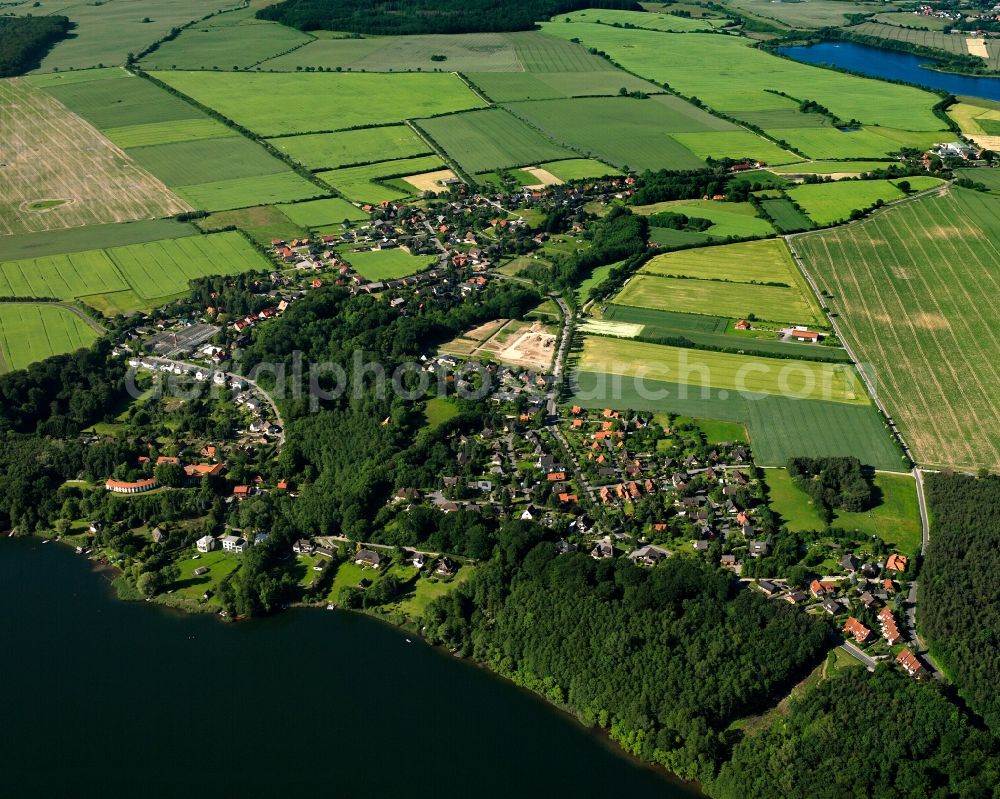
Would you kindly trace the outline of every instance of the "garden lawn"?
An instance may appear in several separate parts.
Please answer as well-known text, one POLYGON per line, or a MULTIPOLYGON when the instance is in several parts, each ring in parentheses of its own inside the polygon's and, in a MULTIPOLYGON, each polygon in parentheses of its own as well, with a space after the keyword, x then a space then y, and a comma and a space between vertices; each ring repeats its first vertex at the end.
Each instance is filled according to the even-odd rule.
POLYGON ((423 429, 433 431, 449 420, 457 416, 460 412, 458 408, 454 403, 447 399, 442 397, 434 397, 426 401, 424 413, 425 419, 425 423, 423 429))
POLYGON ((240 561, 239 557, 220 550, 200 554, 199 559, 194 559, 192 550, 188 550, 176 563, 180 570, 179 579, 166 588, 173 591, 174 595, 192 601, 200 601, 205 591, 210 590, 216 595, 221 582, 238 568, 240 561), (208 567, 208 573, 196 577, 193 572, 200 567, 208 567))
POLYGON ((275 73, 157 72, 154 77, 262 136, 335 130, 367 125, 396 123, 406 119, 481 107, 484 103, 455 75, 444 73, 437 74, 275 73))
POLYGON ((269 140, 269 144, 310 169, 329 169, 411 157, 429 154, 433 150, 407 125, 389 125, 389 126, 337 132, 283 137, 269 140))
POLYGON ((98 336, 95 330, 77 315, 65 308, 46 303, 0 303, 0 374, 24 368, 30 364, 55 355, 67 353, 90 345, 98 336))

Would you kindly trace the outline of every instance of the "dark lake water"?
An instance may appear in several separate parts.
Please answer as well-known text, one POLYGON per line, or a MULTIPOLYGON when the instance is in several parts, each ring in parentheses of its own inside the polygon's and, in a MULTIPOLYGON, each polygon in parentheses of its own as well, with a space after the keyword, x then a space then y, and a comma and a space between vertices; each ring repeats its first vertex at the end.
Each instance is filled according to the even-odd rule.
POLYGON ((214 618, 176 614, 146 603, 125 603, 112 597, 106 579, 93 573, 90 563, 57 544, 0 540, 0 643, 0 781, 5 796, 301 796, 314 787, 331 797, 601 797, 685 799, 696 794, 621 756, 611 745, 532 695, 416 640, 409 645, 400 631, 362 616, 318 610, 293 610, 267 620, 225 626, 214 618))
POLYGON ((963 95, 1000 101, 1000 77, 978 77, 940 72, 921 65, 935 62, 931 59, 908 53, 866 46, 851 42, 823 42, 814 45, 779 48, 779 52, 793 59, 810 64, 831 65, 874 77, 904 81, 946 91, 956 95, 963 95))

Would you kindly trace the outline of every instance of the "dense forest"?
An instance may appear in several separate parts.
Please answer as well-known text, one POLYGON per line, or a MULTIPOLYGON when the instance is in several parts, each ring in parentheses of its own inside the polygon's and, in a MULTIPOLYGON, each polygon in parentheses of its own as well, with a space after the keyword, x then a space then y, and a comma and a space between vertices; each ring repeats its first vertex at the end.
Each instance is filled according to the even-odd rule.
POLYGON ((623 558, 597 562, 581 552, 557 556, 551 543, 538 541, 542 528, 516 523, 505 525, 494 560, 480 565, 468 583, 434 603, 423 618, 429 640, 488 664, 490 668, 576 712, 587 723, 602 726, 629 752, 691 780, 712 776, 725 750, 725 726, 738 716, 758 709, 772 692, 780 691, 822 654, 828 630, 827 624, 784 603, 768 602, 757 594, 738 590, 730 575, 694 559, 674 558, 648 571, 623 558))
POLYGON ((928 797, 955 797, 966 799, 995 796, 1000 776, 1000 766, 995 739, 972 726, 942 694, 938 686, 919 683, 883 666, 873 675, 859 667, 850 667, 806 691, 800 698, 792 700, 789 712, 766 730, 742 739, 717 777, 706 786, 716 799, 773 799, 777 797, 809 797, 813 799, 924 799, 928 797))
POLYGON ((929 474, 926 478, 926 487, 933 520, 933 527, 920 585, 920 629, 930 644, 933 653, 953 676, 961 693, 973 710, 981 716, 995 733, 1000 733, 1000 696, 996 687, 1000 684, 1000 583, 996 580, 1000 569, 1000 478, 993 476, 977 479, 955 474, 929 474))
POLYGON ((0 17, 0 78, 19 75, 38 67, 41 60, 53 45, 68 34, 72 26, 69 19, 64 16, 25 16, 23 17, 0 17))
POLYGON ((530 30, 537 21, 547 19, 554 15, 591 7, 640 10, 640 5, 632 0, 287 0, 262 9, 257 14, 258 18, 275 21, 304 30, 324 29, 362 34, 399 35, 440 33, 445 34, 498 31, 530 30))

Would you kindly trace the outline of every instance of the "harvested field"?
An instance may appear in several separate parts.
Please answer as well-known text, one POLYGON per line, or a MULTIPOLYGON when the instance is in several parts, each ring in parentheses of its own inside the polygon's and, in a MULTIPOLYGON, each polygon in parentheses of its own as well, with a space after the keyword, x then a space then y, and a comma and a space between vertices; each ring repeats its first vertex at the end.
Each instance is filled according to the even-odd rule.
POLYGON ((525 167, 523 171, 528 173, 535 177, 539 182, 535 185, 542 186, 561 185, 565 182, 546 169, 539 167, 525 167))
POLYGON ((0 138, 7 146, 0 169, 0 236, 98 224, 164 217, 191 210, 191 206, 175 195, 160 181, 140 167, 90 125, 49 96, 21 79, 0 81, 0 138), (60 201, 54 205, 43 201, 60 201))
POLYGON ((640 324, 605 320, 586 319, 579 327, 580 332, 596 335, 603 335, 621 338, 634 338, 642 333, 644 326, 640 324))
POLYGON ((431 172, 406 176, 401 179, 413 186, 420 192, 438 192, 444 190, 444 182, 458 179, 456 175, 451 169, 444 169, 431 172))
POLYGON ((1000 343, 993 312, 1000 306, 1000 201, 993 195, 953 188, 946 196, 932 196, 892 208, 861 223, 797 238, 794 243, 821 289, 833 294, 827 302, 838 315, 842 331, 861 359, 915 457, 921 464, 961 469, 1000 468, 1000 368, 996 356, 1000 343))

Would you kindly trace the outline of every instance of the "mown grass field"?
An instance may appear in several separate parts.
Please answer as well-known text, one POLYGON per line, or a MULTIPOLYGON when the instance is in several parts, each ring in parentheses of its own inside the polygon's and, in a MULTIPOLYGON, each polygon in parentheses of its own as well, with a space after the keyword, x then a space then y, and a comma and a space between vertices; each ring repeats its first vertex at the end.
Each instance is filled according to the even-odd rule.
POLYGON ((89 304, 92 295, 113 295, 130 292, 134 297, 113 297, 102 307, 153 308, 157 299, 183 292, 191 279, 212 274, 234 274, 268 267, 268 262, 236 232, 203 235, 97 250, 0 263, 0 296, 49 297, 60 299, 86 298, 89 304), (114 304, 116 299, 124 305, 114 304))
POLYGON ((151 174, 139 166, 82 119, 71 113, 45 93, 22 79, 0 81, 0 141, 17 146, 1 159, 8 163, 0 170, 0 235, 16 235, 64 228, 169 216, 191 208, 151 174))
POLYGON ((306 228, 295 224, 276 206, 257 206, 241 209, 215 212, 196 221, 198 229, 204 232, 221 232, 234 227, 246 233, 252 240, 265 247, 269 247, 274 239, 287 240, 306 237, 309 233, 306 228))
POLYGON ((737 318, 746 318, 752 314, 759 319, 779 323, 816 324, 822 321, 813 304, 796 289, 762 285, 667 277, 645 274, 641 274, 632 278, 614 299, 615 304, 694 314, 722 315, 737 318))
POLYGON ((870 6, 845 0, 803 0, 793 3, 775 3, 770 0, 731 0, 732 7, 751 15, 773 20, 790 27, 811 28, 842 25, 846 23, 848 15, 872 13, 870 6))
POLYGON ((753 41, 743 38, 697 33, 678 34, 616 28, 605 25, 551 22, 541 24, 545 33, 566 38, 578 38, 584 45, 602 50, 628 70, 658 82, 665 82, 685 95, 695 95, 709 106, 739 118, 746 112, 781 110, 794 110, 795 103, 770 93, 765 89, 781 90, 794 97, 805 97, 821 103, 843 119, 857 119, 864 123, 915 131, 941 130, 943 126, 930 110, 937 100, 936 96, 918 89, 861 78, 776 57, 752 47, 753 41))
POLYGON ((620 167, 627 166, 635 170, 667 168, 672 169, 699 169, 705 163, 682 144, 671 137, 672 133, 699 133, 737 130, 731 123, 711 116, 675 97, 658 95, 644 100, 617 97, 569 99, 514 103, 505 106, 516 115, 543 131, 552 139, 620 167))
POLYGON ((292 171, 287 171, 268 175, 224 180, 176 187, 175 192, 194 207, 206 211, 221 211, 275 203, 287 203, 319 197, 328 192, 292 171))
POLYGON ((494 108, 417 121, 418 126, 443 148, 466 172, 473 173, 536 164, 540 162, 573 157, 574 152, 553 142, 515 116, 501 109, 494 108))
MULTIPOLYGON (((709 200, 678 200, 658 203, 651 205, 633 207, 635 213, 649 215, 664 211, 682 213, 688 216, 709 219, 714 224, 705 232, 713 237, 750 237, 771 235, 775 232, 769 221, 757 216, 757 211, 751 203, 720 202, 709 200)), ((689 231, 677 231, 684 234, 689 231)))
MULTIPOLYGON (((828 225, 847 220, 853 210, 863 210, 869 208, 879 201, 890 202, 907 196, 896 186, 900 181, 879 180, 851 181, 800 185, 787 190, 788 194, 817 225, 828 225)), ((942 183, 939 179, 925 177, 908 178, 912 191, 921 191, 942 183)))
POLYGON ((759 357, 673 347, 629 340, 586 336, 577 366, 580 371, 686 384, 696 392, 701 386, 735 393, 744 397, 761 394, 784 396, 802 400, 820 400, 866 406, 870 402, 852 366, 759 357))
POLYGON ((845 174, 861 174, 875 170, 887 168, 892 162, 873 160, 859 160, 855 161, 820 161, 802 162, 790 165, 781 165, 769 168, 771 172, 781 175, 815 174, 822 175, 845 174))
POLYGON ((778 283, 797 288, 804 294, 808 294, 808 288, 793 261, 787 246, 782 240, 764 240, 736 244, 687 250, 659 255, 647 262, 641 269, 642 273, 667 276, 681 276, 711 280, 720 280, 747 283, 778 283))
POLYGON ((413 256, 398 248, 390 250, 349 252, 344 251, 339 254, 360 274, 368 280, 376 282, 395 279, 411 275, 433 266, 437 259, 433 256, 413 256))
POLYGON ((754 132, 744 130, 716 131, 700 133, 674 133, 672 138, 701 158, 713 158, 717 159, 728 158, 735 160, 750 159, 770 164, 783 164, 798 161, 801 157, 784 149, 754 132))
POLYGON ((642 392, 634 381, 614 375, 577 372, 570 376, 574 392, 571 402, 592 408, 610 407, 676 413, 701 419, 719 420, 744 424, 750 436, 756 463, 766 466, 783 466, 791 456, 805 455, 814 457, 852 455, 868 465, 885 470, 906 471, 899 452, 874 407, 816 400, 798 400, 769 395, 757 400, 750 401, 729 390, 690 388, 671 382, 646 380, 642 392))
POLYGON ((390 186, 381 185, 375 181, 423 173, 442 169, 446 166, 438 156, 435 155, 388 161, 364 166, 352 167, 316 173, 319 178, 352 201, 375 204, 380 202, 401 199, 416 193, 415 188, 397 184, 390 186))
POLYGON ((848 159, 875 159, 888 156, 904 147, 926 149, 941 138, 941 132, 912 132, 874 126, 845 131, 832 127, 767 128, 768 133, 778 139, 789 142, 799 150, 816 159, 843 158, 848 159))
POLYGON ((450 74, 403 74, 239 73, 170 71, 151 74, 181 92, 262 136, 327 131, 368 125, 397 123, 406 119, 480 107, 484 104, 457 76, 450 74))
POLYGON ((610 304, 604 310, 603 317, 610 320, 641 324, 645 327, 660 330, 674 330, 687 332, 724 333, 730 321, 726 318, 697 314, 676 313, 668 311, 610 304))
POLYGON ((945 196, 932 196, 898 206, 858 224, 796 238, 796 247, 821 288, 833 294, 827 302, 837 314, 839 325, 876 382, 878 390, 916 458, 921 464, 965 469, 1000 468, 1000 367, 995 356, 1000 344, 993 311, 1000 306, 1000 253, 995 242, 1000 238, 1000 203, 996 196, 954 188, 945 196))
POLYGON ((321 134, 309 134, 271 139, 269 144, 310 169, 330 169, 429 154, 433 151, 412 129, 405 125, 392 125, 381 127, 321 134))
POLYGON ((328 198, 299 203, 280 205, 276 207, 293 222, 302 227, 313 228, 342 223, 345 219, 351 221, 358 221, 369 218, 362 210, 340 198, 328 198))
POLYGON ((0 374, 24 368, 30 364, 58 354, 68 353, 90 345, 98 336, 95 330, 77 315, 62 307, 43 303, 0 303, 0 374))
MULTIPOLYGON (((918 553, 921 545, 921 528, 915 482, 911 475, 878 473, 873 478, 878 503, 867 511, 856 513, 835 510, 832 526, 878 537, 887 544, 911 556, 918 553)), ((781 468, 766 470, 765 481, 769 490, 769 504, 782 518, 791 532, 823 530, 825 526, 809 496, 796 486, 786 470, 781 468)))

